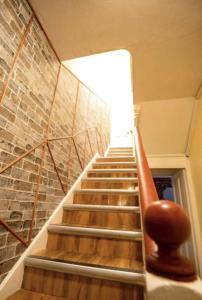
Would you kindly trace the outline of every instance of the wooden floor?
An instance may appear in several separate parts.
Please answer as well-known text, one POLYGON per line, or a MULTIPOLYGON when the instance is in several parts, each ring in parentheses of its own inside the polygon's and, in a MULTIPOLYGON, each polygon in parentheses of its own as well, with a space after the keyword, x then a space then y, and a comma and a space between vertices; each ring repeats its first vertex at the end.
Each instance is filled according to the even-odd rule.
MULTIPOLYGON (((27 290, 33 289, 40 290, 45 294, 52 295, 70 300, 136 300, 144 300, 144 287, 125 283, 106 280, 75 275, 55 272, 55 271, 39 269, 39 268, 26 267, 26 270, 23 283, 23 288, 27 290)), ((14 297, 12 300, 16 300, 14 297)))
POLYGON ((6 300, 125 300, 144 300, 144 270, 141 225, 141 216, 139 205, 135 160, 132 156, 132 149, 118 149, 113 148, 110 153, 110 157, 101 157, 92 165, 92 169, 87 174, 87 178, 81 181, 81 189, 74 192, 73 204, 64 206, 62 224, 53 224, 48 227, 48 236, 46 248, 29 256, 26 260, 22 289, 6 300))

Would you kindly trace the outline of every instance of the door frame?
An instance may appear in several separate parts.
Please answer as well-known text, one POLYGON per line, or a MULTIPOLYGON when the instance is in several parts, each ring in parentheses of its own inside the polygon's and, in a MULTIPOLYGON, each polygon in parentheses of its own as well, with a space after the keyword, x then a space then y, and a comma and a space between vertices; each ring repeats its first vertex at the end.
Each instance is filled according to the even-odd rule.
MULTIPOLYGON (((183 207, 188 215, 190 220, 190 223, 193 224, 193 215, 192 211, 190 195, 187 181, 186 170, 184 169, 178 169, 176 173, 172 176, 173 191, 174 195, 174 200, 175 202, 183 207)), ((196 237, 195 235, 193 226, 191 226, 191 232, 189 240, 184 244, 183 244, 181 248, 181 252, 184 256, 188 257, 193 261, 196 268, 198 274, 200 274, 199 261, 196 245, 196 237)))
POLYGON ((180 200, 183 207, 187 210, 190 220, 192 229, 193 245, 195 260, 197 267, 198 275, 202 278, 202 260, 201 251, 202 247, 201 230, 199 221, 199 217, 197 209, 197 205, 194 188, 190 165, 189 158, 183 155, 179 154, 180 155, 149 155, 147 156, 150 168, 155 170, 155 175, 161 175, 161 174, 170 176, 174 176, 178 172, 182 172, 183 176, 184 184, 184 192, 186 196, 184 202, 182 199, 180 200))

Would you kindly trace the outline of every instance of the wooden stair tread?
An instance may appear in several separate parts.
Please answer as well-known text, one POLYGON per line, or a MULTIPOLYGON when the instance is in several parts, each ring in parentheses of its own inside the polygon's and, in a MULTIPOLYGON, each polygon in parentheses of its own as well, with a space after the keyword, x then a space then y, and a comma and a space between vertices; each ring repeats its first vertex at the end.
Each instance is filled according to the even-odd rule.
POLYGON ((119 269, 127 271, 139 272, 142 273, 143 271, 143 264, 141 261, 137 261, 124 258, 104 257, 97 254, 91 255, 92 254, 68 253, 67 251, 61 250, 55 250, 45 249, 32 255, 31 257, 47 259, 63 262, 78 264, 87 265, 87 266, 96 267, 115 269, 119 269))
POLYGON ((145 284, 145 276, 144 272, 137 272, 105 267, 106 268, 92 266, 88 265, 64 262, 57 261, 53 260, 36 257, 32 256, 25 258, 25 267, 29 269, 33 270, 33 274, 36 274, 38 269, 40 274, 46 270, 50 273, 54 274, 55 272, 65 274, 82 276, 84 278, 91 278, 95 279, 95 278, 107 280, 108 282, 115 281, 121 283, 129 283, 135 286, 139 285, 144 286, 145 284))
POLYGON ((22 289, 21 289, 14 294, 8 298, 6 299, 9 300, 68 300, 67 298, 63 298, 49 295, 41 293, 30 291, 22 289))

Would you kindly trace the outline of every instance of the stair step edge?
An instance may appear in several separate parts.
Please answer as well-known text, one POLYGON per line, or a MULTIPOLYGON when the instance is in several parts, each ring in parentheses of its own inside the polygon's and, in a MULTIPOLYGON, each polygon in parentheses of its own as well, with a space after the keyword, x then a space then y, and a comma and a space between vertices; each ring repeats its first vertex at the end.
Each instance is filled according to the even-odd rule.
POLYGON ((101 211, 122 212, 140 212, 140 207, 138 206, 124 206, 106 205, 98 205, 80 204, 68 204, 63 206, 63 209, 68 210, 86 210, 101 211))
POLYGON ((108 194, 122 194, 135 195, 139 194, 139 190, 137 186, 136 188, 132 190, 126 189, 86 189, 88 188, 84 189, 78 189, 73 192, 76 194, 87 194, 91 193, 108 194))
POLYGON ((106 153, 107 155, 112 154, 119 154, 123 155, 124 154, 131 154, 129 155, 134 156, 133 151, 131 150, 110 150, 106 153))
POLYGON ((89 170, 88 173, 111 173, 109 172, 114 173, 136 173, 137 171, 137 169, 136 168, 132 169, 133 168, 129 169, 115 169, 111 168, 113 169, 97 169, 89 170))
POLYGON ((96 158, 99 159, 107 159, 105 158, 110 159, 112 158, 113 159, 124 159, 128 158, 126 159, 131 158, 135 160, 135 156, 130 156, 132 155, 128 156, 112 156, 108 155, 106 156, 103 157, 103 156, 96 158))
POLYGON ((72 235, 77 235, 101 237, 117 239, 129 240, 138 241, 142 241, 142 233, 141 231, 137 231, 117 230, 105 229, 86 227, 80 227, 68 226, 60 224, 53 224, 48 226, 48 232, 63 234, 72 235))
POLYGON ((105 155, 103 156, 106 157, 121 157, 119 156, 126 157, 134 157, 134 158, 136 157, 132 154, 134 153, 126 152, 110 152, 105 155))
POLYGON ((111 178, 107 177, 89 177, 91 178, 86 178, 81 181, 110 181, 108 182, 113 181, 118 181, 122 182, 124 181, 137 182, 138 178, 137 180, 137 177, 111 177, 113 178, 109 177, 111 178))
POLYGON ((135 160, 133 163, 133 161, 125 162, 126 161, 120 162, 121 161, 115 162, 110 162, 104 161, 106 162, 96 162, 92 164, 95 165, 136 165, 136 164, 135 160))
POLYGON ((145 285, 145 275, 142 273, 133 272, 116 270, 107 268, 96 268, 96 267, 65 263, 63 262, 58 262, 39 258, 27 257, 25 260, 25 266, 30 267, 32 267, 59 272, 89 277, 93 277, 103 279, 109 280, 118 281, 129 283, 136 285, 145 285))
MULTIPOLYGON (((131 155, 127 156, 122 155, 115 157, 116 158, 134 158, 135 160, 135 156, 133 155, 131 155)), ((115 156, 110 156, 108 153, 107 156, 104 157, 102 156, 98 158, 114 158, 114 157, 115 156)), ((121 152, 121 154, 122 154, 122 153, 121 152)))
POLYGON ((133 146, 119 146, 113 147, 115 146, 110 146, 108 150, 108 151, 116 149, 120 149, 133 150, 133 146))

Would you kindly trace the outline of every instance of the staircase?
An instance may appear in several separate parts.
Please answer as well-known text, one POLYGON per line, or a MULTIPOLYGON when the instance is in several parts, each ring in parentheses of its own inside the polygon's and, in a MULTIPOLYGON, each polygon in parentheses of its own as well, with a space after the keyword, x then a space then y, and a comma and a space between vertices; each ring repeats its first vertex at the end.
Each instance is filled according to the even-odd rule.
POLYGON ((144 300, 144 286, 145 282, 144 275, 141 222, 138 194, 135 159, 131 148, 110 148, 106 156, 97 158, 96 162, 92 164, 92 168, 87 173, 87 177, 81 181, 81 188, 74 191, 73 204, 64 204, 62 223, 48 225, 48 240, 46 249, 26 257, 22 289, 10 297, 9 300, 57 300, 61 299, 76 300, 144 300))

